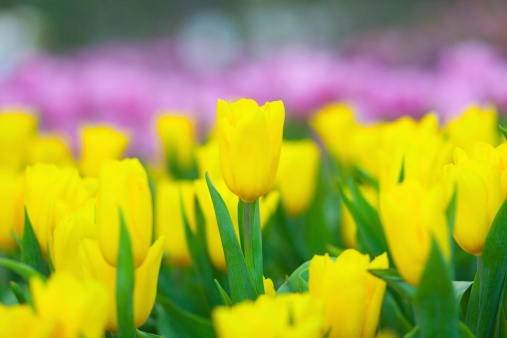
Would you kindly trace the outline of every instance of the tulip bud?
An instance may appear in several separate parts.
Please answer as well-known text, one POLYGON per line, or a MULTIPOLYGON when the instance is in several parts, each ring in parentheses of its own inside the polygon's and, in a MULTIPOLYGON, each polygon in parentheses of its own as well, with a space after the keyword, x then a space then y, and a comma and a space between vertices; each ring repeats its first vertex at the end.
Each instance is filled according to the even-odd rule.
POLYGON ((128 144, 128 138, 125 132, 104 126, 97 126, 95 127, 85 127, 82 133, 82 153, 80 163, 81 170, 84 176, 98 176, 102 164, 107 160, 120 160, 128 144))
POLYGON ((0 166, 13 170, 21 169, 26 164, 26 157, 29 146, 32 140, 36 135, 36 125, 37 123, 35 119, 28 110, 13 109, 0 110, 0 166))
POLYGON ((17 245, 11 233, 11 231, 20 238, 22 237, 24 225, 24 187, 23 176, 9 170, 0 169, 0 249, 9 249, 16 248, 17 245))
POLYGON ((102 337, 107 318, 108 304, 110 295, 105 287, 99 283, 92 281, 88 281, 84 282, 71 275, 63 273, 55 273, 46 284, 41 280, 37 278, 30 279, 30 292, 34 308, 39 317, 45 321, 53 323, 52 334, 47 336, 58 337, 102 337))
POLYGON ((191 169, 194 164, 194 156, 193 152, 195 144, 194 128, 191 121, 185 117, 181 116, 165 115, 158 120, 158 131, 162 141, 166 158, 172 168, 174 166, 181 171, 187 171, 191 169))
POLYGON ((328 254, 321 256, 314 256, 310 262, 308 286, 310 294, 316 299, 321 300, 324 305, 324 332, 330 329, 329 337, 373 337, 377 327, 386 286, 385 282, 369 273, 367 269, 388 269, 388 260, 386 252, 370 262, 369 255, 363 255, 351 248, 341 253, 333 263, 328 254))
POLYGON ((270 190, 276 177, 281 147, 285 114, 283 103, 279 101, 267 103, 260 108, 254 100, 242 99, 232 104, 219 99, 217 106, 217 120, 220 160, 223 177, 229 189, 239 197, 246 202, 252 202, 270 190))
POLYGON ((112 265, 116 265, 119 247, 120 223, 120 210, 123 215, 124 220, 131 237, 131 243, 135 264, 137 268, 144 260, 151 243, 153 222, 152 200, 146 171, 137 159, 127 159, 120 161, 107 161, 102 165, 99 175, 99 185, 97 195, 97 222, 98 240, 105 259, 112 265))
POLYGON ((481 255, 486 237, 497 212, 506 196, 502 191, 500 163, 500 159, 498 151, 490 145, 483 143, 476 143, 468 147, 473 149, 468 153, 460 148, 455 148, 454 155, 454 164, 449 164, 442 169, 442 178, 445 185, 448 199, 456 189, 456 210, 453 231, 453 236, 462 249, 476 256, 481 255))
POLYGON ((322 324, 322 304, 314 299, 307 293, 289 293, 273 297, 265 295, 261 295, 255 302, 247 301, 237 304, 231 308, 224 306, 220 306, 214 309, 212 316, 213 324, 219 338, 248 337, 246 338, 263 337, 320 337, 324 335, 321 330, 322 324))
POLYGON ((282 204, 284 208, 290 216, 296 217, 303 213, 309 206, 313 200, 315 193, 318 176, 319 158, 319 152, 317 147, 313 141, 306 140, 300 141, 287 141, 283 142, 281 155, 277 179, 277 184, 281 194, 282 204))
POLYGON ((73 165, 73 160, 71 154, 67 146, 67 142, 64 142, 65 138, 60 135, 46 135, 35 138, 30 145, 28 153, 28 163, 33 164, 41 162, 54 164, 60 167, 73 165))
POLYGON ((196 147, 196 160, 200 178, 204 178, 206 173, 207 172, 211 180, 214 182, 218 180, 223 180, 220 164, 219 153, 219 149, 218 142, 215 137, 208 140, 206 144, 196 147))
POLYGON ((388 190, 381 190, 379 201, 380 215, 389 248, 396 267, 402 277, 410 284, 417 285, 425 265, 434 239, 445 257, 450 259, 450 250, 449 231, 445 211, 447 206, 445 202, 442 188, 436 185, 431 188, 425 188, 417 181, 407 179, 388 190))
MULTIPOLYGON (((164 249, 164 243, 165 239, 161 237, 150 247, 144 259, 135 271, 135 277, 133 296, 133 306, 134 324, 136 328, 142 326, 148 318, 152 310, 155 301, 159 271, 164 249)), ((81 245, 80 250, 80 259, 83 269, 83 273, 86 280, 95 280, 101 282, 108 290, 110 295, 108 309, 108 317, 106 328, 110 331, 117 332, 118 327, 116 290, 117 280, 117 271, 116 267, 111 265, 105 260, 98 242, 93 240, 85 239, 81 245)), ((134 239, 133 234, 130 239, 134 239)))
POLYGON ((195 198, 193 181, 182 181, 174 182, 166 180, 161 182, 157 186, 155 196, 155 233, 157 238, 163 235, 166 239, 165 244, 165 250, 168 254, 168 258, 171 263, 178 266, 187 266, 191 264, 191 259, 187 244, 183 221, 182 208, 180 200, 183 201, 183 206, 186 218, 190 227, 195 231, 196 227, 195 212, 195 198))

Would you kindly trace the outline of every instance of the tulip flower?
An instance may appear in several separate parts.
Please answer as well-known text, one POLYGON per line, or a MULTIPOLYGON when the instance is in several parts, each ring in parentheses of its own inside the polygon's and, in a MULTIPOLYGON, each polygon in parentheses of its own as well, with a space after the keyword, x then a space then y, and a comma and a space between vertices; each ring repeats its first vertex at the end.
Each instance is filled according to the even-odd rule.
POLYGON ((273 297, 265 295, 260 296, 255 302, 250 301, 246 301, 236 305, 233 308, 222 306, 215 308, 212 314, 213 324, 219 338, 242 337, 321 337, 322 317, 322 303, 314 299, 307 293, 302 294, 298 293, 290 293, 273 297))
POLYGON ((175 167, 182 171, 190 170, 194 164, 194 157, 193 153, 195 144, 194 128, 192 122, 185 117, 181 116, 165 115, 158 120, 158 130, 164 149, 165 155, 171 166, 175 165, 175 167))
POLYGON ((28 163, 33 164, 40 162, 54 164, 60 167, 69 166, 73 165, 73 159, 64 136, 60 135, 48 135, 40 136, 40 135, 34 139, 29 146, 27 158, 28 163))
POLYGON ((108 313, 107 313, 110 294, 108 294, 108 290, 101 284, 94 281, 82 281, 71 275, 63 273, 55 273, 46 284, 41 280, 37 278, 30 279, 30 292, 34 308, 38 316, 44 320, 53 324, 53 337, 102 337, 106 322, 108 313))
POLYGON ((280 155, 285 114, 284 107, 282 101, 269 102, 260 108, 254 100, 242 99, 232 104, 218 99, 217 108, 217 134, 219 142, 219 149, 222 174, 229 189, 245 202, 252 202, 269 191, 272 186, 276 176, 280 155))
POLYGON ((11 233, 12 230, 20 239, 22 237, 24 225, 24 185, 23 176, 10 170, 0 169, 0 249, 9 249, 16 248, 17 245, 11 233))
POLYGON ((457 147, 454 152, 454 164, 446 165, 442 172, 442 178, 446 186, 448 198, 456 190, 456 211, 453 230, 453 236, 462 249, 474 255, 478 256, 482 254, 483 246, 487 235, 498 210, 506 197, 506 191, 502 189, 502 178, 505 171, 501 169, 499 152, 491 146, 485 143, 476 143, 471 146, 472 150, 468 153, 464 150, 457 147))
POLYGON ((281 194, 282 205, 290 216, 296 217, 303 213, 309 206, 313 200, 315 193, 318 176, 319 158, 319 152, 317 147, 313 141, 307 140, 300 141, 283 141, 282 148, 277 178, 277 185, 281 194))
POLYGON ((27 304, 17 305, 6 307, 0 304, 0 337, 12 337, 35 338, 51 338, 56 336, 56 332, 53 332, 54 326, 51 322, 45 321, 42 318, 38 317, 31 306, 27 304))
MULTIPOLYGON (((144 259, 135 271, 135 277, 133 296, 133 305, 134 323, 136 328, 142 326, 148 318, 152 310, 155 301, 159 271, 164 249, 164 238, 160 237, 149 249, 144 259)), ((117 270, 115 266, 110 265, 103 255, 99 243, 93 240, 85 239, 80 248, 80 261, 83 267, 83 273, 86 280, 97 280, 107 287, 111 296, 108 306, 108 318, 106 327, 109 331, 116 332, 118 328, 116 290, 117 280, 117 270)), ((131 235, 132 240, 135 235, 131 235)))
POLYGON ((453 144, 467 151, 471 151, 475 142, 481 142, 486 143, 494 147, 497 146, 500 140, 500 136, 498 128, 498 116, 496 110, 493 106, 487 106, 483 107, 475 106, 471 106, 457 119, 451 122, 445 127, 444 132, 453 144))
POLYGON ((69 213, 82 207, 92 196, 85 183, 79 176, 77 169, 73 168, 69 168, 61 169, 51 164, 41 164, 39 163, 27 168, 25 172, 25 204, 29 218, 40 245, 43 254, 46 255, 49 241, 55 226, 55 206, 58 204, 69 213))
POLYGON ((200 178, 204 178, 207 171, 213 183, 218 180, 223 180, 220 164, 219 153, 219 148, 217 139, 214 137, 209 140, 203 145, 196 147, 195 151, 196 153, 196 160, 200 178))
POLYGON ((166 237, 165 250, 168 254, 168 258, 171 263, 178 266, 185 266, 190 265, 191 259, 187 244, 183 221, 182 209, 180 199, 181 198, 188 223, 191 228, 195 231, 196 227, 195 212, 195 201, 194 186, 191 181, 178 181, 176 182, 165 180, 157 184, 155 196, 155 231, 156 237, 162 236, 166 237))
POLYGON ((369 255, 363 255, 354 249, 348 249, 341 253, 333 263, 328 254, 321 256, 314 256, 310 262, 308 288, 312 297, 323 302, 324 310, 324 333, 330 329, 329 337, 373 337, 377 328, 381 308, 386 286, 385 282, 369 273, 367 269, 388 269, 388 260, 386 252, 370 262, 369 255))
POLYGON ((153 222, 152 200, 146 171, 137 159, 127 159, 120 161, 107 161, 102 165, 99 175, 99 185, 97 195, 97 222, 98 240, 105 259, 109 264, 116 265, 119 246, 120 224, 120 211, 122 212, 127 228, 131 236, 131 240, 134 262, 137 268, 144 261, 151 243, 153 222))
POLYGON ((33 116, 33 113, 25 109, 12 108, 0 110, 0 166, 6 167, 12 170, 19 170, 26 162, 26 155, 32 140, 36 135, 36 120, 33 116))
POLYGON ((98 176, 101 165, 107 160, 120 160, 128 144, 128 137, 126 132, 105 126, 97 126, 95 127, 86 127, 82 132, 82 151, 80 163, 81 172, 82 172, 84 176, 98 176))
POLYGON ((425 188, 417 181, 406 179, 401 183, 387 190, 381 190, 379 200, 380 215, 389 248, 396 267, 402 277, 409 283, 415 286, 418 284, 429 254, 433 238, 442 252, 445 258, 450 259, 450 251, 449 230, 445 212, 447 206, 445 202, 443 189, 439 185, 429 188, 425 188))

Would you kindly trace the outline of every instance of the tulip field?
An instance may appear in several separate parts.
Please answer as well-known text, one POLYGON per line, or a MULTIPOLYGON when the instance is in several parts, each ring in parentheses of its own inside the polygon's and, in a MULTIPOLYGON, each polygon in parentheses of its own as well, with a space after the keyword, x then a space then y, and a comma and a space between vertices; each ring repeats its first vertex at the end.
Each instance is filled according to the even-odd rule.
POLYGON ((150 133, 156 141, 153 153, 136 152, 131 130, 112 123, 81 124, 74 143, 57 129, 40 128, 44 115, 28 106, 6 105, 0 108, 0 337, 479 337, 507 337, 506 299, 507 241, 507 134, 494 105, 470 105, 452 119, 432 112, 420 117, 362 120, 353 105, 343 102, 329 102, 296 118, 281 101, 259 102, 246 98, 228 101, 216 97, 216 111, 210 124, 182 112, 167 111, 151 116, 150 133))

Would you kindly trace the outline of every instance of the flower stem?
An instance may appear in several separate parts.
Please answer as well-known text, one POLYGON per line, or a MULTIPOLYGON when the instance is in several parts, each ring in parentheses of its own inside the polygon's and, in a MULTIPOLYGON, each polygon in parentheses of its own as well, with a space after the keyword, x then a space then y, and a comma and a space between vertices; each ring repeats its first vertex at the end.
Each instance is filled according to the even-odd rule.
POLYGON ((246 201, 243 208, 243 238, 244 250, 245 259, 248 271, 253 282, 255 279, 254 254, 253 248, 252 225, 251 209, 252 203, 246 201))

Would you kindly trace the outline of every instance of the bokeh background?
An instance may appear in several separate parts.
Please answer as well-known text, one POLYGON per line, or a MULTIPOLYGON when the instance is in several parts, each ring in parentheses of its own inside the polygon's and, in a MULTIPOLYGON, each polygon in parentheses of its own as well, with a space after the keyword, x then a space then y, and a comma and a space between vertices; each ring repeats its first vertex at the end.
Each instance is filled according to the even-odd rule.
POLYGON ((507 62, 505 55, 507 44, 507 5, 500 1, 407 1, 397 0, 375 1, 232 1, 96 0, 78 1, 56 0, 47 1, 0 0, 0 106, 22 105, 37 109, 42 130, 63 130, 72 141, 83 122, 107 122, 130 130, 133 138, 129 152, 145 156, 153 153, 153 118, 165 110, 193 116, 203 134, 212 127, 217 99, 253 98, 259 101, 282 99, 292 120, 304 119, 324 105, 334 101, 351 102, 361 120, 391 119, 404 115, 418 117, 429 111, 437 111, 443 121, 451 119, 470 103, 495 104, 500 112, 507 110, 507 62))

